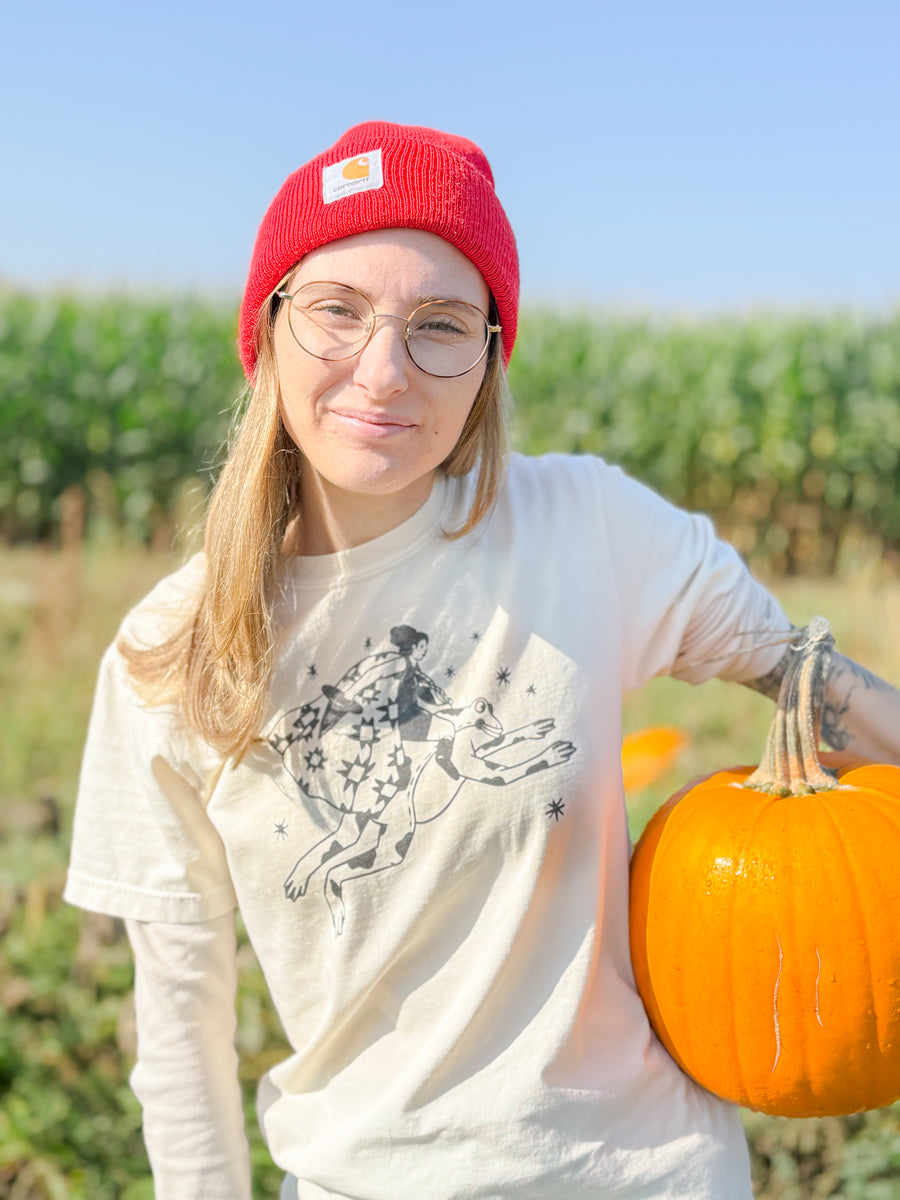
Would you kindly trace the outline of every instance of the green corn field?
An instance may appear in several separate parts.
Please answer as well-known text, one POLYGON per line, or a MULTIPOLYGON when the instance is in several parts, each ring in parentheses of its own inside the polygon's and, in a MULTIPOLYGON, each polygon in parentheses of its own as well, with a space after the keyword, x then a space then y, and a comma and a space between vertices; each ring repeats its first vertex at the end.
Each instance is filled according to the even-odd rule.
MULTIPOLYGON (((234 348, 236 310, 190 300, 0 294, 0 865, 0 1200, 151 1200, 138 1108, 127 1083, 134 1052, 130 956, 120 923, 71 911, 60 902, 79 758, 99 655, 125 610, 177 562, 175 533, 198 519, 244 384, 234 348)), ((601 452, 681 504, 707 511, 769 582, 797 624, 820 612, 831 618, 840 648, 900 685, 900 316, 767 316, 687 322, 531 311, 524 314, 511 372, 514 444, 526 451, 601 452)), ((745 1114, 759 1200, 805 1200, 816 1197, 900 1200, 900 1106, 854 1117, 794 1122, 745 1114)), ((763 696, 716 682, 695 690, 661 679, 627 702, 626 725, 678 724, 689 742, 667 777, 628 800, 633 834, 668 793, 698 772, 757 757, 772 709, 763 696)), ((242 945, 238 1034, 258 1200, 275 1200, 279 1179, 254 1128, 253 1083, 284 1049, 250 948, 242 945)))
MULTIPOLYGON (((852 565, 862 556, 896 557, 900 540, 900 318, 844 315, 761 317, 682 322, 532 311, 525 314, 509 377, 515 401, 514 440, 530 454, 550 449, 603 454, 687 508, 708 512, 751 562, 774 573, 828 573, 852 565)), ((164 540, 183 516, 185 500, 208 488, 243 382, 235 351, 235 310, 199 302, 0 294, 0 536, 15 541, 55 537, 75 488, 89 533, 114 531, 140 541, 164 540)))

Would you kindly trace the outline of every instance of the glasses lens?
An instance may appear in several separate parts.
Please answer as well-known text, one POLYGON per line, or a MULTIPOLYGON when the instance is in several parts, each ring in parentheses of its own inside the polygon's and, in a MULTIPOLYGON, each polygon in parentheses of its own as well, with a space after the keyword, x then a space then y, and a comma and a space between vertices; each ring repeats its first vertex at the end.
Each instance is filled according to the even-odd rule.
POLYGON ((365 345, 371 325, 373 309, 364 296, 354 290, 337 284, 316 282, 302 286, 294 295, 289 306, 289 322, 294 337, 300 346, 309 353, 322 359, 338 360, 350 357, 365 345))
POLYGON ((417 309, 409 319, 407 339, 410 355, 418 367, 434 376, 451 377, 463 374, 475 366, 484 353, 488 337, 487 321, 481 312, 473 306, 462 302, 439 301, 426 304, 417 309))

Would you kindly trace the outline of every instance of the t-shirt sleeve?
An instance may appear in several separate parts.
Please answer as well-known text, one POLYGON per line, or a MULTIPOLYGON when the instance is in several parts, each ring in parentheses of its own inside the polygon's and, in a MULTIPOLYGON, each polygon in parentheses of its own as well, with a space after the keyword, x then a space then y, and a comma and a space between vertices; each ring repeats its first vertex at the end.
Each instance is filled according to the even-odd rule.
POLYGON ((210 920, 234 909, 235 900, 221 839, 208 817, 205 804, 216 769, 208 748, 205 757, 199 739, 182 729, 173 708, 144 706, 133 689, 125 663, 114 645, 102 660, 84 755, 75 812, 71 857, 64 898, 74 905, 122 918, 177 923, 210 920))
POLYGON ((775 667, 786 651, 785 637, 791 626, 776 600, 752 575, 736 551, 717 537, 712 522, 705 516, 685 512, 614 468, 606 477, 605 500, 608 534, 618 585, 622 631, 624 682, 626 691, 664 673, 695 684, 716 676, 744 682, 763 676, 775 667))

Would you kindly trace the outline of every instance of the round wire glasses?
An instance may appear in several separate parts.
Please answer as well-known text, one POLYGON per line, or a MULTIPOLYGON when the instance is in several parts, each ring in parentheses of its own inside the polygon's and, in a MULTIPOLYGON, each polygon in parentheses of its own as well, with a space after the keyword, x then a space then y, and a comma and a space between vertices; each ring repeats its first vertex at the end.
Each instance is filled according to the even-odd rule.
POLYGON ((492 325, 478 308, 468 302, 445 300, 429 301, 417 307, 408 317, 387 313, 376 313, 368 298, 350 286, 327 281, 305 283, 294 292, 277 291, 276 295, 288 303, 289 326, 295 341, 308 354, 327 361, 345 360, 359 354, 371 340, 380 316, 405 322, 404 340, 409 357, 416 366, 433 377, 450 378, 465 374, 479 363, 487 351, 491 335, 500 332, 501 325, 492 325))

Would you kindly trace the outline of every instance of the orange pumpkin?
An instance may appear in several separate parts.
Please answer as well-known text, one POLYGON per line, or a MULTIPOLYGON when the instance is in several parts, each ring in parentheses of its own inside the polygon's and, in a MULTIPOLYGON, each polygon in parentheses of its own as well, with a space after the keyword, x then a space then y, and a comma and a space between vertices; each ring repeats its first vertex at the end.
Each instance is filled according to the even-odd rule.
POLYGON ((725 770, 683 789, 653 816, 634 852, 631 873, 631 951, 637 985, 657 1035, 681 1067, 704 1087, 735 1103, 773 1114, 802 1117, 843 1114, 886 1105, 900 1097, 900 768, 817 753, 821 700, 833 643, 826 623, 817 618, 796 643, 761 767, 725 770))

